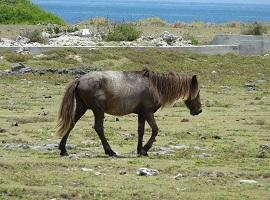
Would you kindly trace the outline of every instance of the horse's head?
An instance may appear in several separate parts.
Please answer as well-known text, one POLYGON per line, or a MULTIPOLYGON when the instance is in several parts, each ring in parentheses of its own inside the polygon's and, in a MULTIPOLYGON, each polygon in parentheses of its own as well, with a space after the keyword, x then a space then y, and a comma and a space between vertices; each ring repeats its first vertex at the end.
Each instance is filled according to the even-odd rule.
POLYGON ((184 101, 186 106, 189 108, 191 116, 192 115, 197 115, 201 113, 202 111, 202 104, 200 98, 200 92, 199 85, 197 80, 197 76, 196 75, 192 76, 192 77, 190 89, 191 88, 190 92, 191 91, 189 96, 187 100, 184 101))

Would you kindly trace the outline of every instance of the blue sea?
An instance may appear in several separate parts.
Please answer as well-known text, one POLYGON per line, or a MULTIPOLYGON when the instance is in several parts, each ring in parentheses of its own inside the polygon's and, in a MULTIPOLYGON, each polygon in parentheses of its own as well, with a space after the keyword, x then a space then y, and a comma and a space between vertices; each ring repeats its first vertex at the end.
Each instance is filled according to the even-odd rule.
POLYGON ((106 17, 116 22, 133 21, 143 18, 152 17, 159 17, 172 23, 179 21, 187 22, 200 21, 211 23, 224 23, 233 21, 246 22, 252 22, 256 21, 265 22, 270 22, 270 4, 266 5, 258 4, 259 5, 251 4, 213 3, 196 3, 180 2, 176 0, 148 0, 150 1, 142 0, 98 0, 80 0, 76 1, 66 0, 34 0, 32 1, 45 9, 54 13, 62 17, 66 21, 70 23, 76 23, 83 20, 99 16, 106 17))

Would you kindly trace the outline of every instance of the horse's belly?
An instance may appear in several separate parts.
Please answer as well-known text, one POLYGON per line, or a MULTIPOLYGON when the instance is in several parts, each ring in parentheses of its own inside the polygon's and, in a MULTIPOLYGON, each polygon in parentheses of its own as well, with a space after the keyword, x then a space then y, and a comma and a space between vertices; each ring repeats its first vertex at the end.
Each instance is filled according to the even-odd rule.
POLYGON ((114 115, 120 116, 136 112, 136 107, 137 109, 138 102, 136 102, 128 100, 114 100, 116 101, 111 101, 107 102, 107 106, 106 107, 105 112, 109 114, 114 115))

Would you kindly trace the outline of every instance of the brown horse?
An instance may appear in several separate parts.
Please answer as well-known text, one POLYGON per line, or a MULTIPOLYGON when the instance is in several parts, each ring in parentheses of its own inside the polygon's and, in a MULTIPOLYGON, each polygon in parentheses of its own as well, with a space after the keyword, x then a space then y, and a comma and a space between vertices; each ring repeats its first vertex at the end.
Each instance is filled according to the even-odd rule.
POLYGON ((120 116, 132 113, 138 114, 138 136, 137 153, 140 155, 147 155, 148 150, 150 149, 158 133, 158 128, 153 114, 160 108, 173 103, 179 99, 183 99, 186 105, 190 110, 191 115, 197 115, 202 112, 200 97, 200 90, 196 75, 190 76, 171 72, 166 74, 157 73, 146 69, 141 71, 129 71, 125 72, 113 71, 99 71, 91 72, 71 82, 68 86, 63 97, 59 112, 58 121, 58 135, 62 137, 59 147, 61 151, 60 155, 64 156, 68 155, 66 148, 66 142, 70 132, 78 121, 88 109, 92 110, 95 118, 94 127, 102 143, 105 153, 110 156, 116 156, 116 154, 111 148, 104 134, 103 121, 104 123, 104 113, 120 116), (143 147, 143 140, 145 125, 146 120, 152 129, 152 134, 147 143, 143 147))

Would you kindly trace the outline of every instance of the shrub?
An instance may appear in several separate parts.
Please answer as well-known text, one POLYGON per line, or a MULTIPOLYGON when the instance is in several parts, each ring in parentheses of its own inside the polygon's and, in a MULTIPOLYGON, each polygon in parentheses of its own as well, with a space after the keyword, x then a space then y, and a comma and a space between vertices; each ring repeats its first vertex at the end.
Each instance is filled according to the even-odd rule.
POLYGON ((199 43, 198 39, 193 35, 188 34, 184 36, 185 41, 186 40, 190 40, 192 45, 198 45, 199 43))
POLYGON ((31 31, 26 32, 23 36, 24 36, 30 39, 30 43, 31 42, 46 43, 47 41, 47 39, 42 36, 42 34, 41 30, 35 29, 37 30, 31 31))
POLYGON ((125 24, 120 24, 116 25, 112 32, 109 32, 107 36, 106 35, 105 40, 110 41, 133 41, 140 37, 140 36, 142 32, 140 30, 139 31, 135 25, 128 23, 123 23, 125 24))
POLYGON ((264 25, 257 22, 252 23, 254 24, 250 24, 246 26, 245 27, 242 31, 241 33, 245 35, 262 35, 267 32, 266 26, 264 26, 264 25))
POLYGON ((163 20, 158 17, 149 17, 151 18, 142 19, 138 21, 139 24, 145 26, 150 25, 154 26, 163 27, 169 24, 167 21, 163 20))
POLYGON ((188 26, 188 24, 185 24, 187 23, 180 21, 178 21, 174 23, 173 26, 175 28, 183 28, 188 26))

